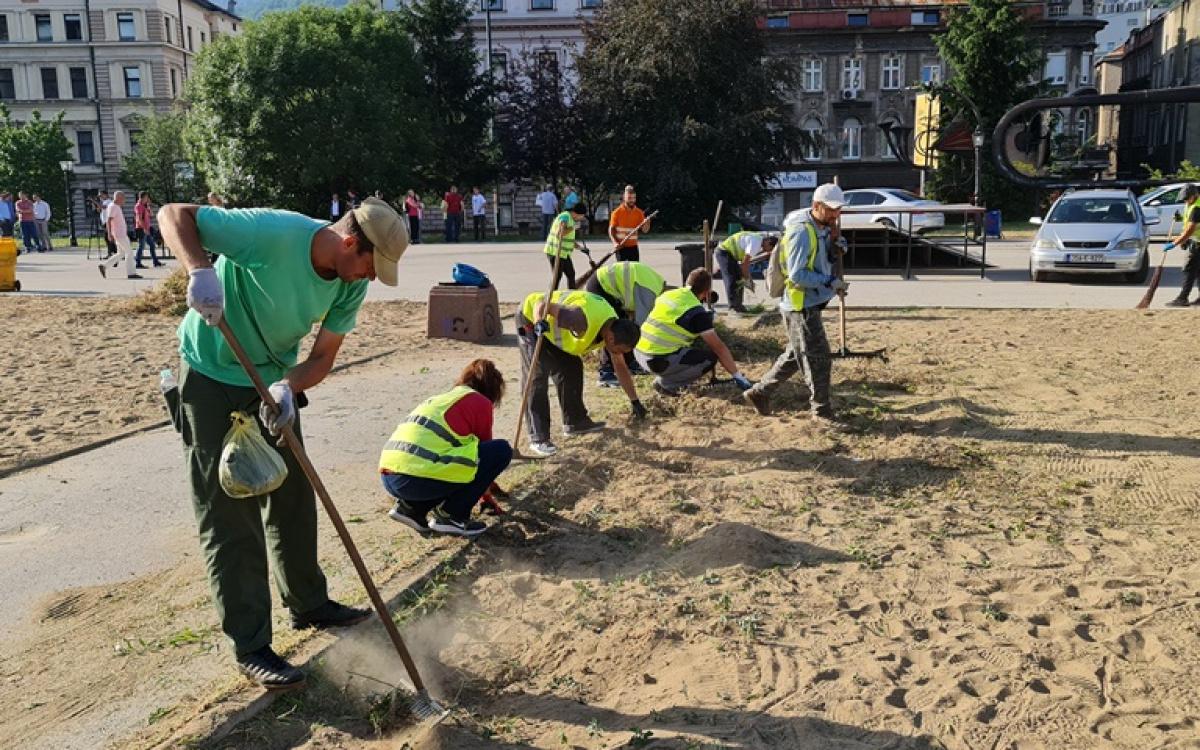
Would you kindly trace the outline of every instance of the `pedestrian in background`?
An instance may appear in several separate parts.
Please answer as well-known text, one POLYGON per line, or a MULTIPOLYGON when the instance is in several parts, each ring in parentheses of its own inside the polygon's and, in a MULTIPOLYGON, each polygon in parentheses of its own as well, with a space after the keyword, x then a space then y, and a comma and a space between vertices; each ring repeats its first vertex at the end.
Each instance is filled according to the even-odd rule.
POLYGON ((34 204, 26 192, 20 192, 14 206, 19 223, 25 253, 37 251, 37 230, 34 218, 34 204))
POLYGON ((149 193, 144 191, 139 194, 139 198, 135 206, 135 234, 138 244, 135 259, 135 268, 145 268, 141 261, 144 247, 148 246, 153 267, 159 267, 163 265, 156 256, 156 243, 153 230, 152 219, 153 212, 149 193))
POLYGON ((485 198, 478 187, 473 187, 473 192, 471 197, 474 241, 479 243, 483 240, 485 220, 485 211, 487 202, 485 198))
POLYGON ((446 241, 456 243, 460 241, 460 235, 463 224, 463 196, 459 194, 456 185, 451 185, 449 190, 444 196, 443 200, 445 215, 444 226, 446 241))
POLYGON ((49 204, 39 195, 33 195, 34 209, 34 219, 37 231, 37 235, 40 247, 38 252, 46 252, 52 250, 51 239, 49 229, 49 224, 52 214, 49 204))
POLYGON ((335 192, 331 196, 329 214, 329 219, 331 223, 335 223, 340 219, 344 212, 344 208, 343 203, 340 198, 339 194, 335 192))
POLYGON ((421 222, 423 206, 418 195, 412 190, 408 190, 406 196, 404 203, 410 229, 411 244, 421 244, 421 222))
MULTIPOLYGON (((111 263, 114 268, 123 260, 125 264, 128 279, 139 279, 144 278, 135 272, 134 257, 123 209, 125 198, 124 192, 119 190, 114 192, 111 202, 106 211, 108 234, 112 239, 119 253, 115 253, 111 263)), ((107 267, 111 261, 107 260, 99 264, 99 271, 103 277, 107 277, 107 267)))
POLYGON ((551 225, 558 213, 558 202, 557 198, 553 192, 551 185, 546 185, 543 191, 535 197, 535 204, 541 209, 542 223, 542 235, 544 241, 549 237, 551 225))
POLYGON ((574 187, 568 186, 565 190, 565 196, 563 200, 563 209, 568 211, 581 200, 574 187))
POLYGON ((225 207, 225 201, 218 193, 210 191, 207 195, 206 198, 208 205, 216 207, 225 207))
POLYGON ((7 191, 2 191, 0 194, 0 236, 9 237, 13 237, 13 232, 15 217, 15 211, 13 206, 11 194, 7 191))
POLYGON ((631 184, 624 187, 622 203, 610 214, 609 235, 615 249, 617 261, 640 261, 640 249, 638 243, 640 233, 649 233, 650 223, 641 226, 645 219, 644 211, 636 205, 637 198, 635 189, 631 184))
POLYGON ((361 203, 361 200, 355 190, 351 189, 347 191, 347 201, 349 209, 354 209, 360 207, 361 203))

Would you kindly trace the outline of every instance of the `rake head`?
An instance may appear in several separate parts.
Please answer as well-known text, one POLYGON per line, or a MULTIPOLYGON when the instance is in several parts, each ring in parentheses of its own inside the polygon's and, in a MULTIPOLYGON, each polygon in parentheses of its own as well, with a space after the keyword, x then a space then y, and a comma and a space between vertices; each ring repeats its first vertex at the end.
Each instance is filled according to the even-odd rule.
POLYGON ((420 722, 435 724, 439 723, 447 717, 450 711, 430 696, 426 690, 422 689, 415 692, 408 700, 408 707, 413 716, 420 722))
POLYGON ((832 352, 830 357, 841 359, 878 359, 885 363, 889 362, 886 348, 868 351, 853 351, 843 347, 842 349, 832 352))

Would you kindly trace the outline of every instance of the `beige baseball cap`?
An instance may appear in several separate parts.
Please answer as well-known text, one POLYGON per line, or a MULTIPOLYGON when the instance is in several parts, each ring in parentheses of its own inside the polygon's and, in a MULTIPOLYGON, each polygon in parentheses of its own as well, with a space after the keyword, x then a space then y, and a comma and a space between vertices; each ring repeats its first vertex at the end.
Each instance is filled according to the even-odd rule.
POLYGON ((374 197, 368 197, 353 212, 356 220, 364 233, 374 246, 374 261, 376 278, 384 284, 390 286, 398 286, 398 263, 409 244, 409 234, 407 222, 386 202, 374 197))

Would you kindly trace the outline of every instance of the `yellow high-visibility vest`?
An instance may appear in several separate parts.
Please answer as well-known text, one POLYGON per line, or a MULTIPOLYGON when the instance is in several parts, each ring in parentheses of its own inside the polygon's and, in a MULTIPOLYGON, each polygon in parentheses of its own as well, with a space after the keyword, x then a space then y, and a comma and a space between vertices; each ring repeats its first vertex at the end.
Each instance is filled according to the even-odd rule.
POLYGON ((654 307, 646 321, 642 325, 640 338, 636 348, 646 354, 652 356, 667 355, 689 347, 698 336, 675 323, 687 311, 702 304, 689 287, 681 287, 664 293, 658 298, 654 307))
MULTIPOLYGON (((603 324, 618 317, 611 305, 598 295, 579 290, 553 292, 551 302, 564 306, 581 308, 587 320, 587 328, 584 334, 578 337, 570 330, 559 326, 555 316, 549 314, 545 319, 550 325, 550 330, 546 335, 549 341, 566 353, 581 357, 604 344, 598 337, 603 324)), ((535 310, 546 294, 534 293, 527 296, 522 306, 522 313, 525 319, 531 322, 536 322, 535 310)))
POLYGON ((575 242, 575 236, 576 224, 570 212, 566 210, 557 216, 552 225, 543 252, 552 257, 557 253, 560 258, 568 258, 572 255, 575 242), (556 237, 557 226, 560 222, 564 224, 566 228, 561 237, 556 237))
POLYGON ((796 233, 802 227, 807 230, 810 249, 810 255, 807 266, 807 270, 812 271, 815 266, 817 255, 820 251, 816 230, 813 224, 807 220, 788 229, 778 247, 780 265, 785 281, 785 292, 795 311, 800 311, 804 309, 804 304, 806 288, 796 285, 792 280, 788 271, 789 249, 796 233))
POLYGON ((431 397, 415 408, 406 420, 397 427, 381 453, 379 468, 390 472, 454 483, 467 483, 474 479, 478 466, 479 441, 477 435, 458 435, 445 420, 445 413, 464 397, 476 391, 466 386, 458 386, 448 392, 431 397))
POLYGON ((634 313, 636 305, 636 287, 642 287, 651 290, 657 298, 663 291, 665 286, 665 280, 652 268, 644 263, 632 261, 623 261, 599 268, 596 273, 597 282, 607 295, 620 302, 625 313, 634 313))

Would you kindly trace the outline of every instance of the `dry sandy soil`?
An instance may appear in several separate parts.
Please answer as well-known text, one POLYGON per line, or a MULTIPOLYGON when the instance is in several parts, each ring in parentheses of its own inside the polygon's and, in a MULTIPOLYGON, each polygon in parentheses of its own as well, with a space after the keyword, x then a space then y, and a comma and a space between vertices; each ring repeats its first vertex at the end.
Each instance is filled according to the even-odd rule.
MULTIPOLYGON (((312 659, 309 691, 280 699, 247 721, 228 720, 253 693, 215 676, 208 690, 170 696, 122 746, 389 748, 1112 748, 1199 747, 1200 597, 1197 395, 1186 313, 929 311, 859 312, 852 322, 853 346, 889 346, 892 362, 836 364, 834 398, 855 428, 848 435, 814 431, 800 407, 800 387, 781 391, 778 416, 757 418, 724 386, 672 400, 646 398, 655 418, 646 426, 627 425, 616 393, 588 392, 594 412, 612 412, 614 430, 563 444, 561 457, 510 471, 514 511, 473 545, 397 535, 374 498, 351 500, 370 565, 391 582, 444 560, 435 578, 395 603, 406 636, 453 714, 435 730, 404 725, 374 682, 397 683, 396 666, 369 623, 341 640, 324 637, 286 644, 312 659)), ((213 668, 213 622, 194 564, 67 604, 39 643, 0 661, 0 709, 3 746, 37 746, 50 729, 36 717, 39 701, 101 709, 108 686, 160 679, 173 670, 213 668), (162 601, 160 612, 135 614, 135 599, 162 601)), ((153 348, 136 323, 100 349, 47 355, 31 336, 16 336, 19 357, 3 366, 38 384, 92 377, 106 358, 117 375, 140 353, 151 376, 171 354, 153 348)), ((779 330, 739 321, 733 344, 752 377, 780 350, 779 330)), ((21 404, 32 384, 4 403, 52 436, 58 429, 52 399, 36 414, 21 404)), ((64 303, 77 342, 96 315, 87 306, 64 303)), ((339 551, 326 543, 326 557, 343 590, 353 586, 339 551)), ((154 421, 158 405, 131 399, 120 409, 154 421)), ((393 314, 383 306, 363 316, 364 331, 393 314)), ((57 313, 43 309, 38 326, 58 331, 57 313)), ((399 366, 396 354, 368 366, 399 366)))

